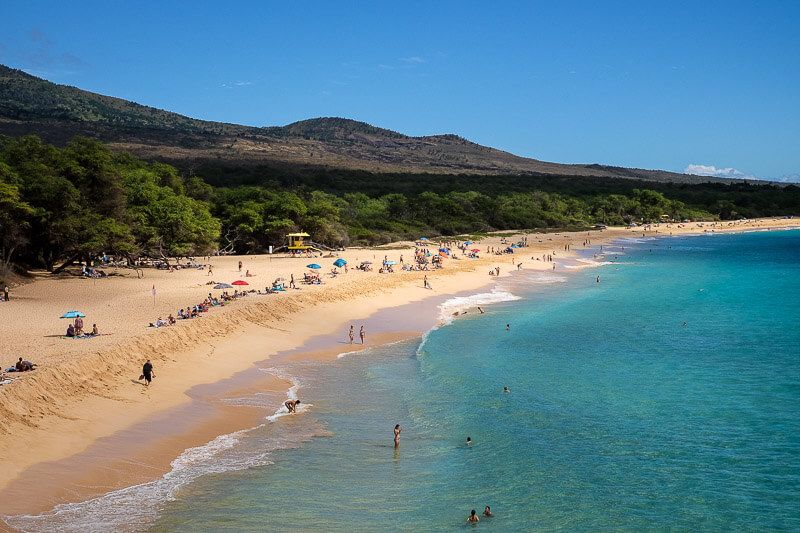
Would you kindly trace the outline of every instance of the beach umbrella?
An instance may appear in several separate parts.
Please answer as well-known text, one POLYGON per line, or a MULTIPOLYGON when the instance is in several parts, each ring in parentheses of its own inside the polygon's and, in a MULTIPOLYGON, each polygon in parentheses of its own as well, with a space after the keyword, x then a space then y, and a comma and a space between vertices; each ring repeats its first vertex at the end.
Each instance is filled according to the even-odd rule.
POLYGON ((469 245, 473 244, 473 241, 465 241, 464 243, 465 245, 469 245))
POLYGON ((82 318, 86 316, 85 314, 79 311, 72 310, 67 312, 59 318, 61 318, 72 319, 80 317, 82 318))
POLYGON ((307 264, 307 268, 312 269, 320 269, 322 268, 319 264, 313 263, 308 265, 307 264))
POLYGON ((335 266, 340 268, 347 264, 347 262, 345 259, 341 258, 340 258, 333 262, 334 266, 335 266))
POLYGON ((439 255, 443 257, 447 257, 448 254, 444 252, 439 252, 439 255))
POLYGON ((219 283, 213 286, 214 289, 225 289, 232 288, 232 285, 225 283, 219 283))
POLYGON ((249 285, 249 283, 243 280, 237 280, 232 283, 233 286, 245 286, 249 285))
POLYGON ((475 253, 481 252, 480 251, 480 249, 472 249, 471 251, 475 253))

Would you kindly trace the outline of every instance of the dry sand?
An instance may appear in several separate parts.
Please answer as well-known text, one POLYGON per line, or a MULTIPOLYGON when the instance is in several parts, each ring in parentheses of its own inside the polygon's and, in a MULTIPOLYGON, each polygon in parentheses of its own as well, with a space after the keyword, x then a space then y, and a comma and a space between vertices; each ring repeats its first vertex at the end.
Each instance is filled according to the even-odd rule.
MULTIPOLYGON (((323 274, 324 284, 278 294, 247 297, 171 327, 148 329, 147 324, 200 301, 212 290, 208 282, 246 279, 252 288, 264 288, 278 277, 301 277, 307 263, 318 262, 329 272, 333 258, 302 259, 273 256, 212 257, 213 277, 204 270, 146 270, 140 280, 133 271, 121 269, 108 279, 54 279, 41 272, 34 282, 13 288, 11 302, 0 303, 0 365, 11 366, 19 356, 39 364, 37 371, 12 375, 16 381, 0 388, 0 462, 4 476, 0 483, 0 514, 41 512, 60 502, 75 501, 161 475, 182 449, 202 444, 218 434, 252 426, 258 412, 222 406, 213 392, 192 395, 195 387, 225 380, 280 352, 303 346, 312 337, 335 334, 345 340, 348 323, 381 310, 465 291, 474 291, 494 280, 487 271, 499 265, 502 275, 515 269, 513 262, 522 261, 525 269, 551 270, 552 264, 530 259, 554 251, 557 260, 621 237, 654 236, 796 227, 797 220, 766 219, 734 223, 674 224, 632 229, 614 228, 588 233, 528 234, 529 247, 513 255, 481 255, 481 259, 446 260, 443 270, 426 272, 366 273, 352 270, 335 278, 323 274), (87 313, 86 326, 97 323, 103 337, 76 340, 61 337, 68 322, 57 318, 71 308, 87 313), (135 381, 146 358, 153 360, 157 376, 149 390, 135 381), (190 423, 169 425, 170 417, 185 419, 189 405, 197 406, 190 423), (239 259, 255 276, 246 278, 237 271, 239 259), (426 273, 434 290, 422 289, 422 278, 426 273), (572 253, 564 252, 564 243, 571 243, 572 253), (46 491, 40 487, 44 478, 50 485, 46 491), (581 245, 589 237, 592 247, 581 245), (148 432, 140 429, 149 422, 148 432)), ((337 255, 354 265, 369 259, 378 267, 385 255, 394 260, 414 257, 411 242, 381 248, 348 250, 337 255)), ((367 319, 368 345, 414 336, 427 326, 399 324, 394 331, 382 331, 374 338, 367 319)), ((292 353, 295 358, 330 358, 350 349, 341 345, 292 353)), ((287 387, 276 379, 265 380, 256 385, 276 392, 287 387)), ((499 236, 481 240, 476 248, 500 247, 499 236)))

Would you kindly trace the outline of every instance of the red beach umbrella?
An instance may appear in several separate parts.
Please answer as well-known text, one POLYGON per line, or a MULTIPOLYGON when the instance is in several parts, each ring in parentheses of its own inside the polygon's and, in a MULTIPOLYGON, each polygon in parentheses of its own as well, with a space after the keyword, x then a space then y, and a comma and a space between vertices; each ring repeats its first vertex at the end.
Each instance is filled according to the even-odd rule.
POLYGON ((480 249, 472 249, 471 251, 475 253, 481 252, 480 251, 480 249))
POLYGON ((237 286, 245 286, 249 285, 249 283, 245 281, 241 280, 237 280, 237 281, 232 282, 232 285, 237 286))

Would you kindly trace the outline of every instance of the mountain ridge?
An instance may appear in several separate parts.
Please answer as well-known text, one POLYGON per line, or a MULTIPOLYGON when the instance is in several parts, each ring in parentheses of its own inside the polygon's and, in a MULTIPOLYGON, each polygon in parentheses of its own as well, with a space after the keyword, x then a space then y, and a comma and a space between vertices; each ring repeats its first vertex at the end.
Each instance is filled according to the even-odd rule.
POLYGON ((207 161, 240 165, 297 166, 366 171, 443 174, 530 175, 574 176, 602 178, 620 178, 687 183, 744 181, 683 174, 659 170, 636 169, 596 164, 563 164, 522 157, 502 150, 481 145, 452 133, 418 136, 411 136, 348 118, 322 117, 301 120, 282 126, 250 126, 202 120, 130 101, 44 80, 20 70, 0 65, 0 133, 12 136, 35 133, 52 143, 63 144, 76 135, 86 135, 107 142, 114 149, 129 151, 140 157, 162 160, 184 167, 207 161))

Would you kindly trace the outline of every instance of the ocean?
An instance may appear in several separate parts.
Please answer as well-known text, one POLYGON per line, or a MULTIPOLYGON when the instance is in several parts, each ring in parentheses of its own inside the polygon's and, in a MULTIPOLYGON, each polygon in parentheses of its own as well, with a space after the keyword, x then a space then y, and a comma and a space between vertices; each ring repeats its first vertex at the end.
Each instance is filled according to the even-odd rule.
POLYGON ((292 363, 262 370, 295 378, 293 390, 307 407, 301 416, 274 416, 276 398, 230 399, 253 404, 263 400, 266 421, 257 428, 225 436, 183 454, 165 478, 36 517, 12 517, 11 523, 26 530, 295 531, 462 530, 470 510, 490 506, 494 514, 476 527, 501 531, 800 531, 800 230, 621 241, 549 272, 524 271, 500 280, 492 292, 446 303, 443 318, 471 303, 483 302, 485 315, 472 310, 413 340, 347 355, 331 363, 292 363), (401 446, 393 448, 393 425, 402 425, 401 446))

